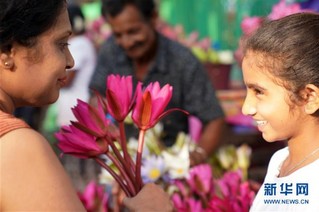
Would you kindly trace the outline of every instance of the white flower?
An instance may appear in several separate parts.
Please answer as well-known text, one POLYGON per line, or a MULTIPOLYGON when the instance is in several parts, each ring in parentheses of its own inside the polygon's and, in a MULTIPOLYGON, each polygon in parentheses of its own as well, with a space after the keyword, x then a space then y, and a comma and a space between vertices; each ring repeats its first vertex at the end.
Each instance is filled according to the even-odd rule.
POLYGON ((237 155, 237 161, 239 168, 244 169, 248 169, 248 168, 250 164, 251 149, 247 144, 244 144, 239 147, 238 147, 236 151, 237 155))
POLYGON ((170 178, 174 179, 183 178, 187 176, 189 169, 190 164, 189 155, 189 150, 188 145, 183 145, 179 152, 176 154, 169 153, 168 151, 163 151, 162 154, 163 157, 166 165, 167 170, 169 174, 170 178))
POLYGON ((141 169, 141 173, 143 180, 144 183, 153 182, 154 182, 160 178, 164 174, 165 170, 165 164, 163 158, 155 155, 150 155, 150 156, 146 158, 143 160, 143 164, 141 169))
POLYGON ((224 169, 228 170, 232 168, 233 168, 235 160, 236 154, 236 148, 234 146, 230 145, 231 146, 227 146, 220 148, 217 152, 217 156, 219 160, 219 161, 224 169))

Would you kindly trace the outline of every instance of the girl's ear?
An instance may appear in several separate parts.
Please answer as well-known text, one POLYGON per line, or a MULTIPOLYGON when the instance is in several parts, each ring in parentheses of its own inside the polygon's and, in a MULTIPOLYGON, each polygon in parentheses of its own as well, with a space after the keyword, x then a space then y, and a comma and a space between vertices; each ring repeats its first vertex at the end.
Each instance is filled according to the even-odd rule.
POLYGON ((314 114, 319 108, 319 88, 313 84, 307 84, 305 87, 304 92, 306 99, 306 103, 304 107, 307 114, 314 114))

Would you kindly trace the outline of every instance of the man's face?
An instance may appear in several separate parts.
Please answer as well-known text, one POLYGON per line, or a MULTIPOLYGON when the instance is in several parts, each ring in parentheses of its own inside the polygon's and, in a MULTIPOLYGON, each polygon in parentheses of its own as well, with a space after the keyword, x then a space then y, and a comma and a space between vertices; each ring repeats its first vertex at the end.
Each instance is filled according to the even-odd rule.
POLYGON ((123 11, 116 16, 115 17, 107 16, 107 20, 111 27, 117 43, 124 49, 126 53, 131 59, 136 60, 140 59, 144 57, 154 48, 155 42, 155 20, 145 20, 142 15, 137 8, 131 5, 126 5, 123 11))

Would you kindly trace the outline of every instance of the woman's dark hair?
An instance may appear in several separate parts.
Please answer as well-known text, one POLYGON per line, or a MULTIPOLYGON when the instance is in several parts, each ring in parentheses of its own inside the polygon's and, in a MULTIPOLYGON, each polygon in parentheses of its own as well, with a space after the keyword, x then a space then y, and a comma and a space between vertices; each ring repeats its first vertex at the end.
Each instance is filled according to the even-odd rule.
POLYGON ((264 60, 260 61, 262 66, 267 68, 270 73, 279 78, 283 86, 291 92, 291 100, 302 100, 300 93, 307 84, 313 84, 319 87, 319 59, 318 55, 319 49, 319 14, 309 13, 298 13, 276 20, 264 23, 253 35, 246 40, 245 45, 245 54, 249 51, 256 53, 262 54, 264 60))
POLYGON ((105 18, 108 14, 112 17, 118 16, 117 15, 123 10, 126 5, 132 5, 136 7, 141 13, 146 20, 150 20, 155 9, 155 5, 154 0, 102 0, 102 14, 105 18))
POLYGON ((58 16, 66 2, 65 0, 0 0, 0 51, 9 51, 11 48, 13 43, 16 42, 24 46, 29 47, 33 46, 36 42, 36 38, 43 33, 49 29, 55 22, 58 16))

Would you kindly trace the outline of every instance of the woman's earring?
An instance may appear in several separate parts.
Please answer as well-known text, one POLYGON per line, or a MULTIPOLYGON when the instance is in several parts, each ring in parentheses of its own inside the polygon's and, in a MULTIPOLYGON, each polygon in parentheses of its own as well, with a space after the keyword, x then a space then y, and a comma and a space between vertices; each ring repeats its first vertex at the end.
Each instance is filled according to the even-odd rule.
POLYGON ((12 68, 12 63, 8 61, 6 61, 5 63, 4 61, 4 66, 7 68, 12 68))

